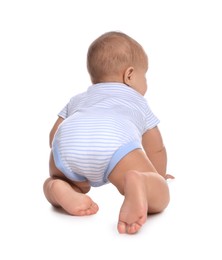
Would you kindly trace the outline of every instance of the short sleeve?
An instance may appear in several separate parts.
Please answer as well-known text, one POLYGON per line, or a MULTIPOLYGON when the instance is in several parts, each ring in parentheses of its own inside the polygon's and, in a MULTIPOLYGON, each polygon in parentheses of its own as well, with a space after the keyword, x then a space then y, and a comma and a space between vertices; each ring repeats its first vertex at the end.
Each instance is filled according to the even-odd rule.
POLYGON ((160 121, 154 113, 153 113, 148 104, 147 103, 145 117, 145 122, 144 133, 148 130, 153 128, 157 126, 158 125, 160 121))
POLYGON ((58 116, 64 118, 62 119, 66 119, 68 116, 68 103, 58 114, 58 116))
POLYGON ((83 101, 84 103, 85 93, 81 93, 71 98, 70 100, 66 105, 58 114, 58 116, 63 118, 64 119, 68 118, 68 117, 76 112, 80 107, 82 103, 83 101))

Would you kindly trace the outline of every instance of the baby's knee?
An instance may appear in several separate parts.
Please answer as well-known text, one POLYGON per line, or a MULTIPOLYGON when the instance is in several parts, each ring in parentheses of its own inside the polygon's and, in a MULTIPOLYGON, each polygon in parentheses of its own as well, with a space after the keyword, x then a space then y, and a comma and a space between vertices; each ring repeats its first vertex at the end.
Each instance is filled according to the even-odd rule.
MULTIPOLYGON (((150 213, 159 213, 165 210, 167 207, 170 201, 170 193, 168 185, 166 181, 162 178, 157 178, 156 180, 153 180, 152 184, 151 182, 152 188, 152 200, 150 201, 149 210, 150 213)), ((158 177, 158 175, 156 176, 158 177)))

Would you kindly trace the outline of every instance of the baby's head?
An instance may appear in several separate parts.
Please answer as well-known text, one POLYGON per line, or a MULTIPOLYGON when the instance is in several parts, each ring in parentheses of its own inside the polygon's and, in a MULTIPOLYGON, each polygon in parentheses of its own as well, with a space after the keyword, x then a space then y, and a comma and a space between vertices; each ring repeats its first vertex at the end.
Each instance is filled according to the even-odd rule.
POLYGON ((148 68, 148 59, 146 54, 144 50, 140 44, 129 36, 121 32, 112 31, 104 34, 99 37, 89 46, 87 58, 87 67, 93 84, 104 82, 120 82, 126 84, 135 89, 143 95, 145 94, 147 86, 146 85, 146 77, 145 75, 148 68))

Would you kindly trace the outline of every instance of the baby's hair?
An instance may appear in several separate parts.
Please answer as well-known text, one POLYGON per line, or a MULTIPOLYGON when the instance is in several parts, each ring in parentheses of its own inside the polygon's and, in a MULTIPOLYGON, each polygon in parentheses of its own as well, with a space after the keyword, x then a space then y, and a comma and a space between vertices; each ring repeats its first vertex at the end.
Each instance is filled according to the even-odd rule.
POLYGON ((87 68, 93 83, 97 83, 101 82, 105 79, 110 76, 118 75, 131 66, 146 66, 147 62, 147 56, 144 50, 140 44, 135 40, 129 36, 121 32, 115 31, 111 31, 103 34, 94 41, 92 43, 89 47, 87 57, 87 68))

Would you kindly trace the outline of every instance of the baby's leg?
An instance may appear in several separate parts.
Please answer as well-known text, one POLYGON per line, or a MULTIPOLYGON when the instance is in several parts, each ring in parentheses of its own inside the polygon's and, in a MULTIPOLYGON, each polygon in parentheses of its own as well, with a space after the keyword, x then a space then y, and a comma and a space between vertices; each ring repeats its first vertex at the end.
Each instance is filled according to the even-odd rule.
POLYGON ((146 221, 148 213, 157 213, 163 211, 169 203, 169 191, 168 186, 164 178, 158 174, 145 154, 141 149, 136 149, 127 155, 119 162, 111 173, 109 177, 110 182, 114 184, 120 192, 125 198, 119 213, 118 230, 121 233, 127 233, 132 234, 137 232, 146 221))
POLYGON ((43 187, 44 192, 47 199, 53 206, 57 207, 61 207, 68 213, 72 215, 81 216, 95 214, 98 210, 98 205, 88 196, 84 193, 88 192, 90 188, 88 183, 84 182, 85 183, 76 183, 68 181, 65 177, 55 166, 54 161, 52 155, 50 157, 50 173, 51 177, 46 180, 43 187))
POLYGON ((61 207, 68 213, 72 215, 79 216, 89 215, 94 214, 98 211, 98 207, 96 203, 94 203, 90 197, 83 193, 77 187, 75 188, 65 181, 57 178, 49 178, 45 181, 44 186, 44 192, 46 197, 51 204, 56 207, 61 207))

